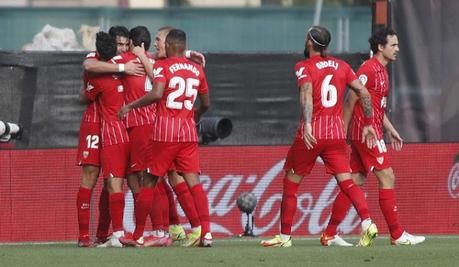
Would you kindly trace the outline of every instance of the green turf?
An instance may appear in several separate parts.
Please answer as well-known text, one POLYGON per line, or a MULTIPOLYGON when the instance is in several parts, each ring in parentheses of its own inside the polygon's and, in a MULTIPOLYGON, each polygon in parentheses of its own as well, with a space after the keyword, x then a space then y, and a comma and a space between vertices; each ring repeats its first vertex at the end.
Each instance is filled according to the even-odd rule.
MULTIPOLYGON (((214 241, 214 248, 184 248, 177 246, 166 248, 129 248, 115 249, 77 248, 75 244, 23 245, 0 245, 0 266, 79 266, 134 266, 138 267, 145 266, 288 266, 387 266, 391 267, 404 266, 459 266, 459 236, 445 237, 438 237, 429 236, 425 243, 411 247, 400 247, 390 246, 388 238, 378 238, 372 248, 361 248, 323 247, 319 245, 318 239, 294 239, 294 246, 290 248, 263 248, 259 246, 259 239, 218 239, 214 241)), ((357 239, 349 239, 355 243, 357 239)))

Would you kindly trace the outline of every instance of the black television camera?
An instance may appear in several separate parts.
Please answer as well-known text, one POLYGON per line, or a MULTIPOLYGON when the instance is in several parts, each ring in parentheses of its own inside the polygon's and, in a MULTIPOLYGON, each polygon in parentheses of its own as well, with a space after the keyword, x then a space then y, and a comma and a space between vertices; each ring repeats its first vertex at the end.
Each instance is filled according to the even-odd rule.
POLYGON ((23 130, 21 126, 17 124, 9 122, 5 122, 0 120, 0 142, 5 143, 9 142, 12 139, 17 139, 17 140, 21 139, 23 130))
POLYGON ((219 117, 207 117, 205 118, 201 118, 197 125, 200 141, 201 144, 207 144, 210 142, 215 142, 218 138, 223 139, 227 137, 231 134, 232 130, 232 123, 230 119, 219 117))

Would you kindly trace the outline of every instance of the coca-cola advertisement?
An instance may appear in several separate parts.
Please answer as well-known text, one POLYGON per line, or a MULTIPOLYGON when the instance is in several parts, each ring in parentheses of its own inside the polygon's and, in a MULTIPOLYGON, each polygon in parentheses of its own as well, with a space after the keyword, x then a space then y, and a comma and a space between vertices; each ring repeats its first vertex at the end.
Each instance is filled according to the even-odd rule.
MULTIPOLYGON (((76 212, 76 195, 81 177, 81 169, 75 165, 76 149, 48 149, 46 150, 0 150, 0 242, 51 241, 65 241, 76 240, 78 231, 76 212)), ((282 197, 283 166, 288 146, 232 146, 230 147, 204 147, 200 149, 202 174, 201 179, 208 194, 213 234, 220 237, 236 236, 244 232, 247 217, 237 207, 236 200, 242 192, 252 192, 258 200, 254 213, 254 235, 267 236, 279 233, 280 215, 280 204, 282 197)), ((397 205, 402 226, 411 232, 422 234, 459 234, 459 144, 406 144, 401 152, 389 152, 396 177, 397 205)), ((297 195, 298 199, 298 208, 294 220, 293 235, 318 235, 324 230, 330 216, 331 206, 338 191, 337 183, 331 175, 326 174, 323 164, 319 158, 311 174, 303 179, 297 195)), ((363 189, 366 193, 371 215, 383 235, 388 233, 387 227, 379 209, 377 181, 373 174, 370 174, 363 189)), ((359 233, 359 219, 354 209, 351 209, 338 229, 342 234, 359 233)), ((131 231, 134 227, 132 197, 129 191, 126 191, 126 205, 124 223, 126 229, 131 231)), ((102 179, 94 191, 92 206, 92 230, 97 220, 97 201, 102 179)), ((187 226, 183 211, 179 208, 182 223, 187 226)))

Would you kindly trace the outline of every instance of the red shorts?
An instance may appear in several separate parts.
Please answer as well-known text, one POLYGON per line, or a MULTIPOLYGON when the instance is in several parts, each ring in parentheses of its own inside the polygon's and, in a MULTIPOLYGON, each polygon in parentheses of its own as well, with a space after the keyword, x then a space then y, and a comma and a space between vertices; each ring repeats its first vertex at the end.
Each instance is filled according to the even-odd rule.
POLYGON ((175 164, 175 169, 180 173, 200 173, 199 160, 198 143, 190 142, 158 142, 152 141, 151 148, 148 172, 155 176, 163 177, 167 171, 171 169, 175 164))
POLYGON ((297 175, 305 176, 309 174, 314 166, 317 159, 320 155, 324 163, 327 173, 331 174, 344 173, 350 173, 349 159, 349 155, 346 142, 343 139, 339 140, 318 140, 317 144, 310 150, 308 150, 303 140, 297 138, 289 149, 284 167, 285 171, 293 170, 297 175))
POLYGON ((125 177, 128 164, 129 154, 128 156, 129 147, 129 143, 122 143, 103 147, 101 150, 101 157, 103 177, 105 178, 114 177, 123 178, 125 177))
POLYGON ((150 142, 150 138, 152 134, 153 129, 153 125, 148 124, 134 127, 128 129, 129 139, 129 163, 128 172, 129 174, 144 170, 147 168, 148 162, 148 157, 150 142))
POLYGON ((367 148, 366 144, 362 144, 359 140, 351 140, 351 149, 352 149, 350 162, 352 173, 361 173, 365 175, 370 171, 374 171, 372 169, 381 170, 392 167, 391 166, 387 153, 387 149, 383 140, 378 140, 378 145, 371 149, 367 148))
POLYGON ((101 145, 99 141, 100 141, 100 123, 87 122, 83 121, 80 125, 79 140, 77 158, 77 166, 89 165, 100 166, 100 151, 99 146, 101 145))

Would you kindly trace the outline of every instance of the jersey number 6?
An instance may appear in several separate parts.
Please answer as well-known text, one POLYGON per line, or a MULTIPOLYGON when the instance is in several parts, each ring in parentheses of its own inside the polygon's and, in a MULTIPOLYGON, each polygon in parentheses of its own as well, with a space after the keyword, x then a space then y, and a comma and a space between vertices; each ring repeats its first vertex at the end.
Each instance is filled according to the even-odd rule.
POLYGON ((326 76, 322 83, 321 90, 321 102, 323 106, 327 108, 330 107, 334 106, 337 102, 337 90, 335 86, 331 84, 330 83, 333 76, 332 74, 326 76))

